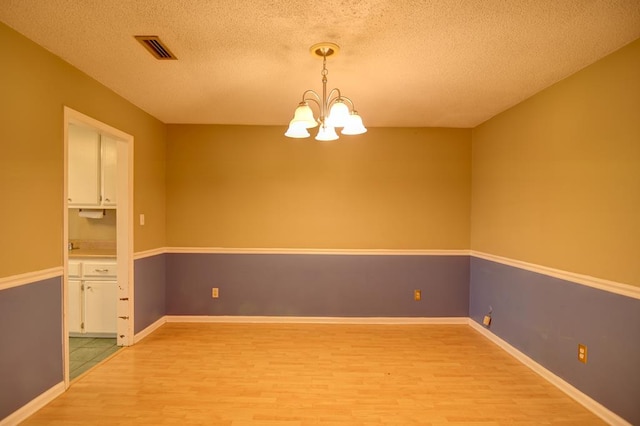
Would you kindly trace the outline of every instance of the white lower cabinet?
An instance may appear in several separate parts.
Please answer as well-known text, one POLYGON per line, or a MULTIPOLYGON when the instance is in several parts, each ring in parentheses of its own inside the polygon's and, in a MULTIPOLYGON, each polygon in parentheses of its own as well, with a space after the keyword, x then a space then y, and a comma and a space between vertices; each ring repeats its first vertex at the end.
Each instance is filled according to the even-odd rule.
POLYGON ((116 333, 117 322, 116 321, 117 314, 116 310, 117 304, 117 286, 115 281, 84 281, 85 291, 85 309, 84 324, 86 333, 116 333))
POLYGON ((114 259, 85 261, 69 260, 69 284, 68 319, 69 333, 73 335, 93 335, 98 336, 115 335, 117 331, 117 298, 116 263, 114 259), (73 276, 77 272, 79 276, 73 276))
POLYGON ((82 281, 70 279, 68 283, 68 294, 69 298, 68 305, 68 321, 69 333, 79 334, 83 332, 82 326, 83 320, 82 316, 83 306, 83 302, 82 281))

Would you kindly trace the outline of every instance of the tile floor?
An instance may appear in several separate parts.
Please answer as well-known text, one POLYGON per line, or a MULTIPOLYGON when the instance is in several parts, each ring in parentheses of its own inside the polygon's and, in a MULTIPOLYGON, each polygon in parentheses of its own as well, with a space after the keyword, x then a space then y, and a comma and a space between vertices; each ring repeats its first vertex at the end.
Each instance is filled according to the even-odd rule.
POLYGON ((69 342, 70 360, 69 358, 70 368, 70 380, 72 380, 89 369, 96 365, 101 361, 115 352, 120 349, 116 344, 116 338, 69 337, 69 342))

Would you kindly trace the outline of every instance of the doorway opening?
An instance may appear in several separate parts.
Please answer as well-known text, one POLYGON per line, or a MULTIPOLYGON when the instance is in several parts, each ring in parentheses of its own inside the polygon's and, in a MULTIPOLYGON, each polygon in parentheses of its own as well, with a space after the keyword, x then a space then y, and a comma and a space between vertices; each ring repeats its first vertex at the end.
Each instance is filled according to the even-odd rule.
POLYGON ((133 136, 70 108, 64 107, 64 168, 65 174, 64 197, 64 282, 63 286, 64 304, 64 365, 65 387, 69 386, 71 379, 95 365, 102 358, 109 356, 119 347, 133 345, 133 136))

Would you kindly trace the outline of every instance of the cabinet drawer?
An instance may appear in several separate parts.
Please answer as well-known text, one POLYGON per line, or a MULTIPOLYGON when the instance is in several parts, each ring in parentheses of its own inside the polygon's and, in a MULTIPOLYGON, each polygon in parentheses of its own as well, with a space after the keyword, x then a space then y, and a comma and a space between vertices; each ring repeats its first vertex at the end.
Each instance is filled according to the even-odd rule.
POLYGON ((81 275, 81 262, 69 261, 68 266, 68 273, 69 277, 80 277, 81 275))
POLYGON ((83 262, 83 267, 82 269, 83 277, 116 277, 117 271, 117 263, 87 262, 83 262))

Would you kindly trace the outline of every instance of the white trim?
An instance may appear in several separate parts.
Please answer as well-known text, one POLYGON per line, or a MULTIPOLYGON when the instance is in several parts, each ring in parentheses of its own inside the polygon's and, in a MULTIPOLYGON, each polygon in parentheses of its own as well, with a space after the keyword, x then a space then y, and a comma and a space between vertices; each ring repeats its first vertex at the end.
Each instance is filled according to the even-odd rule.
POLYGON ((89 126, 99 130, 100 132, 109 134, 112 137, 126 141, 132 140, 133 136, 121 130, 116 128, 85 114, 65 105, 63 109, 65 116, 65 127, 68 123, 72 123, 83 126, 89 126))
POLYGON ((306 317, 284 316, 200 316, 178 315, 166 315, 166 323, 242 323, 253 324, 257 323, 272 324, 337 324, 406 325, 435 324, 468 324, 468 317, 306 317))
POLYGON ((68 171, 69 167, 69 128, 68 119, 69 111, 63 106, 63 153, 63 215, 63 245, 62 249, 63 255, 63 274, 61 294, 62 294, 62 338, 63 375, 64 379, 65 389, 68 389, 70 384, 69 374, 70 370, 69 351, 69 302, 69 252, 68 248, 69 240, 69 216, 68 201, 69 175, 68 171))
MULTIPOLYGON (((129 317, 126 322, 118 321, 118 343, 127 346, 133 342, 134 302, 133 240, 134 234, 133 208, 134 204, 134 136, 71 108, 63 105, 64 125, 65 168, 64 203, 64 276, 63 299, 64 335, 68 336, 67 313, 68 272, 67 267, 68 255, 66 248, 68 241, 68 196, 67 191, 68 169, 68 127, 71 123, 94 128, 102 134, 107 135, 117 140, 117 156, 118 160, 117 177, 117 190, 119 194, 117 204, 117 243, 118 299, 128 299, 125 313, 119 311, 117 315, 129 317)), ((65 376, 68 387, 68 346, 65 342, 65 376)))
POLYGON ((134 344, 136 344, 142 340, 155 331, 167 322, 167 318, 168 317, 164 316, 159 319, 144 329, 140 332, 134 335, 134 344))
POLYGON ((64 272, 64 268, 60 266, 43 270, 36 271, 0 278, 0 290, 3 290, 29 284, 48 279, 58 277, 62 277, 64 272))
POLYGON ((329 255, 401 255, 405 256, 409 255, 424 256, 469 256, 471 251, 464 249, 444 249, 440 250, 432 249, 322 249, 300 248, 240 248, 218 247, 161 247, 133 253, 134 259, 140 259, 168 253, 185 254, 306 254, 329 255))
POLYGON ((17 425, 32 415, 59 396, 65 392, 65 382, 62 381, 44 392, 8 416, 3 419, 0 419, 0 426, 4 426, 17 425))
POLYGON ((631 426, 631 424, 601 404, 579 390, 538 363, 472 319, 468 317, 468 324, 474 329, 536 373, 579 403, 609 424, 614 425, 627 425, 631 426))
POLYGON ((167 249, 165 248, 155 248, 157 249, 152 249, 139 252, 135 252, 133 255, 133 260, 138 260, 143 258, 150 257, 167 253, 167 249))
POLYGON ((471 251, 472 256, 515 267, 568 281, 617 294, 638 299, 640 299, 640 287, 628 284, 616 282, 594 277, 561 270, 553 268, 499 256, 475 251, 471 251))
POLYGON ((470 250, 449 250, 409 249, 405 250, 401 249, 322 249, 300 248, 236 248, 214 247, 169 247, 165 249, 167 253, 210 254, 308 254, 331 255, 409 255, 454 256, 466 256, 470 255, 470 250))

